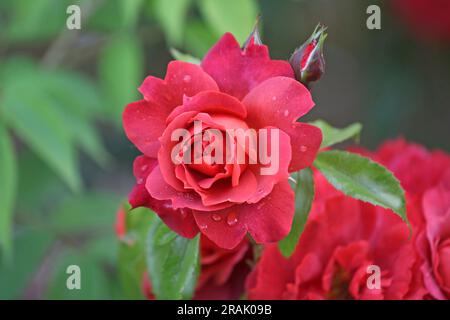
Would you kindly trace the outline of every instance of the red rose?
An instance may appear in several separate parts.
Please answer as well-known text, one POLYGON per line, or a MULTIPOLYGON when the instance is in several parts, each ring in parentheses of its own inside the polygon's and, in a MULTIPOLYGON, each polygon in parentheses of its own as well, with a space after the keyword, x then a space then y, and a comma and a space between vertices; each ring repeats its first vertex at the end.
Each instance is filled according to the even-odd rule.
POLYGON ((440 299, 450 299, 450 156, 439 150, 430 152, 418 144, 408 143, 402 139, 384 143, 372 157, 387 166, 399 179, 407 194, 407 212, 413 228, 413 242, 419 258, 417 269, 419 276, 421 273, 421 281, 426 290, 421 292, 421 297, 440 299))
POLYGON ((450 2, 447 0, 395 0, 391 2, 396 13, 400 17, 413 33, 422 38, 428 40, 432 40, 444 42, 450 41, 450 19, 448 18, 450 15, 450 2))
MULTIPOLYGON (((294 195, 287 181, 290 172, 299 170, 311 164, 320 145, 322 137, 319 128, 295 121, 306 113, 314 106, 308 90, 293 78, 293 71, 287 61, 270 60, 267 46, 251 43, 242 51, 232 34, 225 34, 203 59, 201 66, 178 61, 170 62, 164 80, 153 77, 146 78, 140 89, 145 99, 128 105, 123 116, 125 131, 128 137, 144 155, 136 160, 134 167, 137 184, 129 198, 133 207, 146 206, 154 210, 169 227, 185 237, 193 237, 200 231, 219 246, 225 248, 233 248, 239 244, 248 231, 257 242, 266 243, 280 240, 290 231, 294 210, 294 195), (200 163, 186 161, 185 150, 196 148, 196 139, 211 128, 223 134, 229 129, 244 130, 254 129, 258 134, 267 133, 268 149, 272 147, 279 149, 278 166, 276 171, 268 175, 261 174, 269 165, 251 163, 249 159, 258 152, 250 147, 246 152, 244 164, 231 155, 242 146, 234 138, 225 148, 223 157, 234 160, 223 164, 209 163, 202 159, 200 163), (173 152, 180 145, 179 141, 173 141, 173 134, 183 128, 189 135, 179 152, 180 160, 177 164, 173 159, 173 152), (196 121, 202 124, 196 129, 196 121)), ((200 151, 205 153, 214 140, 201 142, 200 151)))
POLYGON ((249 298, 254 299, 401 299, 409 292, 409 285, 412 278, 412 268, 415 261, 414 251, 408 240, 408 229, 398 216, 387 210, 348 197, 332 188, 321 174, 315 172, 316 196, 307 224, 294 253, 289 259, 283 258, 276 245, 267 246, 256 268, 250 275, 247 282, 249 298), (369 288, 367 282, 373 273, 371 269, 374 265, 380 267, 380 288, 369 288))
MULTIPOLYGON (((251 248, 248 242, 245 238, 238 246, 231 250, 220 248, 205 237, 201 237, 201 271, 193 299, 200 300, 234 300, 239 299, 244 292, 245 279, 250 271, 249 262, 252 256, 251 252, 251 248)), ((154 299, 151 283, 146 272, 143 277, 142 287, 144 295, 149 299, 154 299)))

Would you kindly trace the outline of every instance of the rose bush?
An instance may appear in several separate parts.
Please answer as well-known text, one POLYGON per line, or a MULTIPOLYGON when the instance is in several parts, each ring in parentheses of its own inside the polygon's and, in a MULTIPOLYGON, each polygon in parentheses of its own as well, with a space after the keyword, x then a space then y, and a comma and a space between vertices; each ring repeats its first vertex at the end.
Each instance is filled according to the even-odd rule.
POLYGON ((316 196, 304 231, 301 236, 294 254, 288 259, 282 256, 275 244, 267 246, 257 266, 252 272, 247 281, 249 299, 402 299, 408 294, 415 260, 414 250, 408 240, 409 233, 406 224, 392 212, 351 198, 334 189, 319 172, 315 172, 316 196), (366 284, 369 276, 367 269, 370 265, 378 265, 381 269, 381 289, 368 289, 366 284))
POLYGON ((406 192, 408 218, 412 225, 413 234, 412 239, 408 242, 408 233, 404 224, 388 210, 373 206, 347 197, 330 185, 319 172, 315 172, 316 193, 309 219, 293 256, 289 260, 282 257, 276 246, 271 245, 267 247, 259 263, 248 279, 247 284, 250 299, 313 299, 336 298, 371 299, 421 299, 426 298, 449 299, 449 278, 450 262, 449 258, 450 194, 450 157, 442 151, 428 151, 422 146, 397 139, 383 144, 375 153, 359 148, 353 148, 354 152, 361 153, 388 167, 400 181, 406 192), (365 269, 370 263, 381 267, 381 290, 368 290, 365 285, 368 275, 365 269), (269 290, 268 286, 272 286, 275 290, 269 290))
POLYGON ((376 160, 385 165, 399 178, 407 194, 408 214, 413 230, 413 241, 419 260, 416 272, 420 275, 419 280, 426 290, 421 294, 423 298, 450 299, 450 169, 450 156, 440 150, 430 151, 417 144, 407 143, 403 138, 383 144, 372 156, 376 160))
MULTIPOLYGON (((145 99, 127 105, 123 115, 123 122, 126 135, 143 154, 136 159, 133 167, 137 183, 129 197, 132 207, 145 206, 154 210, 167 225, 182 236, 193 238, 199 231, 220 247, 229 249, 237 247, 248 231, 257 243, 277 242, 289 233, 294 213, 294 194, 287 181, 290 172, 297 171, 312 164, 322 139, 321 130, 309 124, 297 122, 298 118, 306 114, 314 105, 309 92, 303 85, 294 79, 294 72, 287 61, 270 60, 267 46, 250 41, 242 50, 232 34, 226 34, 209 51, 200 65, 177 61, 170 62, 164 80, 150 76, 146 78, 139 89, 145 99), (170 154, 179 141, 172 141, 172 132, 181 128, 188 130, 192 136, 188 143, 192 144, 194 139, 193 124, 197 119, 202 121, 202 131, 212 128, 224 132, 227 128, 260 131, 266 129, 271 137, 276 129, 279 134, 276 144, 279 149, 279 164, 277 172, 270 175, 261 175, 261 169, 266 166, 259 162, 255 164, 234 162, 225 164, 210 164, 203 161, 199 164, 185 163, 174 163, 170 154)), ((233 151, 239 147, 233 139, 233 151)))

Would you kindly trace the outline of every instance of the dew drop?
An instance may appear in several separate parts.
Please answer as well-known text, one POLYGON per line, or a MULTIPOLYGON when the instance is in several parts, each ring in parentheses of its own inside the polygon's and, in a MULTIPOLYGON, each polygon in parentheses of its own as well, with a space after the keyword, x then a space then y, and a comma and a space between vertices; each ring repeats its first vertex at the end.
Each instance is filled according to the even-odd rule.
POLYGON ((212 214, 212 215, 211 217, 213 221, 219 222, 223 219, 222 218, 219 214, 212 214))
POLYGON ((201 224, 200 226, 199 224, 199 228, 202 230, 207 230, 208 228, 209 227, 205 224, 201 224))
POLYGON ((237 215, 235 212, 230 212, 227 217, 227 223, 229 226, 233 226, 237 224, 238 220, 237 215))
POLYGON ((306 152, 307 151, 307 147, 303 145, 301 146, 300 147, 300 151, 302 152, 306 152))
POLYGON ((144 180, 143 178, 139 178, 138 180, 137 178, 137 184, 143 184, 144 180))
POLYGON ((289 114, 289 110, 286 109, 284 112, 284 116, 287 117, 289 114))
POLYGON ((148 169, 148 165, 144 165, 141 167, 141 171, 143 172, 147 170, 148 169))
POLYGON ((182 218, 186 218, 188 214, 186 209, 182 208, 181 210, 180 208, 180 213, 182 218))
POLYGON ((192 77, 190 75, 186 75, 183 77, 183 81, 187 83, 191 81, 192 77))
POLYGON ((276 95, 275 97, 274 95, 272 98, 273 101, 276 101, 277 99, 276 95))

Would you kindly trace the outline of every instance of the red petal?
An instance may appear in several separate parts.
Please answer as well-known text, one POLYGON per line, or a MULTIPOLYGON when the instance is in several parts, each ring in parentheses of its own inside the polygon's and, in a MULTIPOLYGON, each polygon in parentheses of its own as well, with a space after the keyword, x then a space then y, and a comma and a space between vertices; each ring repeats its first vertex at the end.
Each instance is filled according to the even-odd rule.
POLYGON ((148 207, 158 214, 162 221, 174 231, 184 237, 192 238, 198 234, 199 230, 195 221, 191 209, 180 209, 174 210, 170 202, 171 201, 160 201, 151 197, 148 206, 148 207))
POLYGON ((128 138, 141 152, 150 157, 156 157, 161 143, 157 140, 162 134, 165 128, 165 122, 167 114, 156 104, 142 100, 128 104, 123 113, 123 124, 125 132, 128 138))
POLYGON ((220 92, 208 91, 204 91, 191 98, 185 98, 183 104, 172 111, 167 120, 169 122, 173 120, 177 116, 188 111, 194 111, 218 114, 232 114, 242 119, 246 117, 247 113, 246 109, 239 100, 229 95, 220 92))
POLYGON ((213 213, 194 210, 194 217, 201 232, 207 237, 221 248, 232 249, 236 247, 243 239, 247 231, 247 227, 243 221, 239 219, 239 206, 234 206, 226 209, 212 212, 213 213))
POLYGON ((144 156, 139 156, 134 160, 133 167, 133 172, 136 179, 136 184, 133 189, 129 195, 129 202, 133 209, 134 208, 142 206, 147 206, 150 196, 147 191, 145 187, 145 182, 148 176, 157 164, 157 159, 151 158, 144 156))
MULTIPOLYGON (((287 180, 289 176, 288 169, 289 164, 291 161, 291 143, 289 135, 279 129, 279 142, 277 145, 279 148, 279 160, 277 172, 271 175, 260 174, 262 169, 268 167, 268 165, 257 164, 255 165, 250 165, 248 170, 252 170, 255 174, 258 186, 257 191, 246 201, 249 203, 256 203, 271 193, 274 187, 278 182, 287 180)), ((266 150, 271 150, 271 138, 272 130, 276 129, 278 128, 265 128, 269 134, 267 140, 268 145, 266 150)))
POLYGON ((232 205, 225 203, 208 207, 204 206, 199 195, 197 193, 189 191, 184 192, 180 192, 176 190, 166 183, 162 174, 159 166, 157 166, 152 172, 147 179, 146 184, 147 190, 152 197, 158 200, 171 200, 172 205, 174 209, 187 208, 198 210, 206 211, 219 210, 232 205))
POLYGON ((253 127, 259 128, 267 126, 273 126, 283 129, 288 128, 302 116, 309 112, 314 105, 309 91, 300 83, 293 79, 285 77, 276 77, 265 81, 256 87, 244 98, 242 102, 247 108, 248 116, 246 121, 253 127))
POLYGON ((166 75, 164 80, 150 76, 145 79, 139 90, 143 95, 146 100, 158 104, 167 116, 175 107, 182 104, 184 95, 189 96, 193 96, 198 93, 205 90, 218 91, 217 85, 213 79, 197 65, 180 61, 171 61, 168 65, 166 75))
POLYGON ((295 210, 295 196, 293 191, 289 184, 286 180, 275 185, 271 194, 264 198, 259 202, 255 204, 242 206, 240 213, 247 226, 249 232, 257 243, 267 243, 279 241, 285 237, 290 232, 295 210))
POLYGON ((289 167, 289 172, 294 172, 310 166, 313 162, 316 156, 322 142, 322 133, 320 129, 310 124, 297 122, 290 127, 286 132, 291 136, 292 158, 289 167))
POLYGON ((202 61, 202 68, 215 79, 221 91, 229 94, 241 100, 247 93, 260 83, 269 78, 279 76, 294 77, 293 70, 287 61, 275 60, 270 59, 267 46, 263 45, 252 45, 245 52, 241 51, 240 46, 232 34, 226 33, 210 50, 202 61))

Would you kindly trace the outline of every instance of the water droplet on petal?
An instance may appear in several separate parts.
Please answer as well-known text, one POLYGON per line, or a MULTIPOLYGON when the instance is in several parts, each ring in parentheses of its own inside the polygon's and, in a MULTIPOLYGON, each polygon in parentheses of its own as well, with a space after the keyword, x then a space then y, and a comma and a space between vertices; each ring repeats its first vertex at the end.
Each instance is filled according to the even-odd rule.
POLYGON ((137 178, 137 184, 143 184, 144 183, 144 179, 143 178, 139 178, 138 180, 137 178))
POLYGON ((141 171, 143 172, 147 170, 148 169, 148 165, 144 165, 141 167, 141 171))
POLYGON ((199 227, 201 230, 207 230, 208 228, 209 227, 205 224, 200 224, 199 227))
POLYGON ((289 114, 289 110, 285 110, 284 112, 284 116, 287 117, 289 114))
POLYGON ((238 220, 237 215, 235 212, 230 212, 227 217, 227 223, 229 226, 233 226, 237 224, 238 220))
POLYGON ((302 152, 306 152, 307 151, 307 147, 303 145, 301 146, 300 147, 300 151, 302 152))
POLYGON ((186 218, 188 214, 187 210, 183 208, 181 210, 180 208, 180 213, 182 217, 182 218, 186 218))
POLYGON ((217 214, 212 214, 211 218, 212 218, 213 221, 220 222, 222 219, 221 215, 217 214))
POLYGON ((273 101, 276 101, 277 99, 276 95, 275 97, 274 95, 272 98, 273 101))
POLYGON ((186 75, 183 77, 183 81, 187 83, 191 81, 192 77, 190 75, 186 75))

